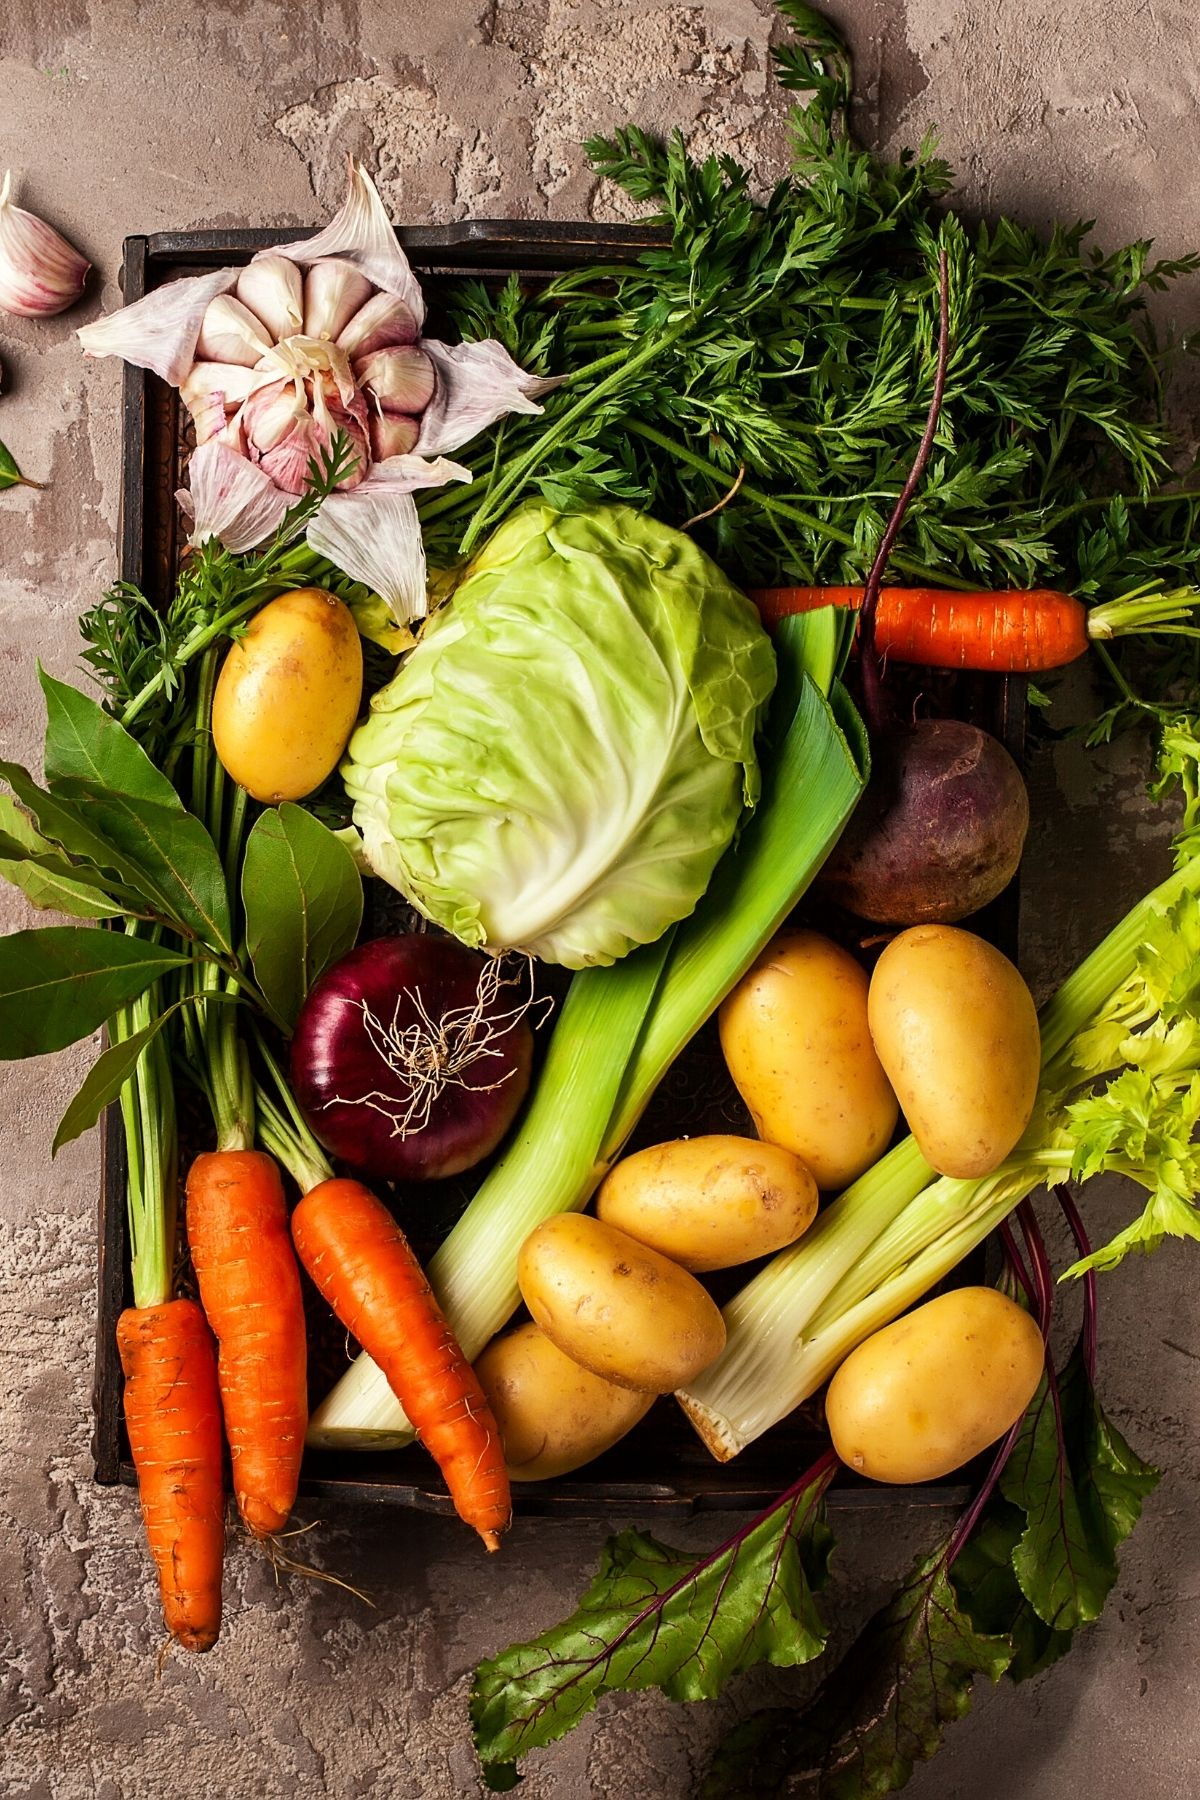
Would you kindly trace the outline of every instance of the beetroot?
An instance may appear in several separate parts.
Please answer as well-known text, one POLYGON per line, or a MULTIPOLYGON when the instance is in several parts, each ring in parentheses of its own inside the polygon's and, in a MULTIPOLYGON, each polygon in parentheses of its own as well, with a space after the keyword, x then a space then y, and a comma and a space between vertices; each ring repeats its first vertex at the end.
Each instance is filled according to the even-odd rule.
POLYGON ((999 894, 1017 871, 1029 822, 1028 795, 1016 763, 998 740, 974 726, 954 719, 926 719, 910 727, 888 729, 874 742, 872 775, 862 799, 821 872, 820 887, 837 902, 868 921, 900 925, 955 922, 980 909, 999 894))
POLYGON ((369 941, 352 950, 315 982, 301 1010, 290 1047, 293 1091, 315 1135, 327 1149, 357 1170, 380 1179, 421 1179, 447 1176, 468 1169, 494 1149, 508 1129, 528 1089, 532 1059, 532 1034, 527 1016, 531 997, 531 969, 513 976, 498 959, 484 957, 446 936, 415 934, 369 941))

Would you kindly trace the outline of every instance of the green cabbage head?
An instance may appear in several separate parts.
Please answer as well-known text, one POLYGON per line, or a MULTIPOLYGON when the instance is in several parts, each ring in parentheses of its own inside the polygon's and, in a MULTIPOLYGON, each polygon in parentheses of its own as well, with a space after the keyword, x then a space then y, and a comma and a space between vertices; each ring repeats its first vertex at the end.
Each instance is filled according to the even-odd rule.
POLYGON ((625 506, 565 514, 535 503, 511 516, 485 546, 351 740, 343 773, 370 866, 428 917, 468 944, 489 950, 514 949, 572 968, 611 963, 692 911, 759 786, 754 735, 775 678, 774 653, 751 604, 687 536, 625 506))

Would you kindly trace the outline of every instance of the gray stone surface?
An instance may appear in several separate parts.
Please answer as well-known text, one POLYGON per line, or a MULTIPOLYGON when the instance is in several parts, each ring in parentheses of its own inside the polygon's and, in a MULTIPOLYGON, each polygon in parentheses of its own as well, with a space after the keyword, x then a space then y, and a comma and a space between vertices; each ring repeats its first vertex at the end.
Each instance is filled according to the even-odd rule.
MULTIPOLYGON (((410 0, 318 0, 306 7, 251 0, 0 0, 0 164, 20 171, 27 202, 53 216, 94 259, 100 272, 78 314, 41 324, 0 319, 0 434, 48 490, 0 500, 0 749, 35 760, 40 725, 34 659, 65 675, 75 662, 74 619, 112 577, 118 501, 118 369, 81 362, 72 327, 116 300, 120 239, 128 230, 315 221, 337 197, 344 149, 368 156, 395 216, 413 221, 478 215, 585 216, 602 211, 577 145, 587 131, 628 118, 684 126, 694 142, 732 148, 770 178, 786 154, 781 98, 769 82, 767 0, 410 0)), ((498 1560, 485 1567, 455 1529, 417 1516, 348 1512, 326 1516, 312 1554, 371 1590, 371 1609, 324 1585, 275 1581, 261 1557, 236 1541, 228 1558, 226 1632, 213 1656, 154 1665, 160 1632, 133 1496, 92 1486, 88 1451, 97 1144, 89 1137, 48 1161, 53 1125, 90 1059, 89 1045, 37 1064, 6 1068, 0 1123, 0 1779, 4 1800, 146 1800, 310 1796, 436 1800, 478 1791, 463 1719, 470 1667, 481 1652, 560 1615, 595 1562, 603 1526, 518 1523, 498 1560)), ((1056 214, 1095 214, 1103 239, 1152 234, 1167 253, 1200 241, 1195 155, 1200 35, 1188 0, 837 0, 860 57, 863 130, 894 145, 937 122, 969 201, 1041 222, 1056 214)), ((1196 1660, 1200 1645, 1200 1536, 1195 1265, 1175 1247, 1104 1284, 1104 1396, 1140 1449, 1167 1467, 1105 1616, 1063 1665, 1025 1690, 988 1693, 910 1790, 925 1800, 996 1797, 1174 1800, 1200 1791, 1196 1660)), ((1163 830, 1141 803, 1142 769, 1131 749, 1090 758, 1070 743, 1037 760, 1026 908, 1026 962, 1045 989, 1164 861, 1163 830)), ((761 1699, 805 1692, 803 1676, 748 1678, 719 1707, 684 1709, 650 1696, 610 1704, 561 1746, 530 1761, 529 1800, 683 1799, 721 1727, 761 1699)), ((903 1511, 842 1527, 833 1615, 849 1630, 938 1521, 903 1511)), ((1197 282, 1179 293, 1177 324, 1197 323, 1197 282)), ((6 928, 27 922, 6 890, 0 908, 6 928)), ((699 1546, 717 1529, 713 1520, 676 1534, 699 1546)), ((1121 1195, 1091 1203, 1116 1220, 1121 1195)))

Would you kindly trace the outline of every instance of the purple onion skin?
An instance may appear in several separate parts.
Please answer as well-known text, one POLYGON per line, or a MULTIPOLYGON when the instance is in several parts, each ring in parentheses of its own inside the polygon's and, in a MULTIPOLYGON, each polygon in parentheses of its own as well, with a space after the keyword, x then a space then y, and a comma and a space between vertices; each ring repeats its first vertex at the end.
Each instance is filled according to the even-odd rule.
MULTIPOLYGON (((475 1057, 433 1099, 427 1122, 414 1121, 404 1135, 395 1127, 409 1106, 412 1090, 386 1056, 381 1036, 364 1014, 364 1005, 380 1028, 423 1029, 415 997, 436 1026, 452 1012, 461 1016, 474 1008, 487 959, 446 936, 416 934, 375 940, 356 946, 313 985, 301 1010, 292 1040, 290 1067, 294 1094, 313 1132, 326 1149, 353 1169, 383 1180, 426 1180, 461 1173, 488 1155, 506 1134, 528 1090, 532 1063, 532 1032, 525 1017, 491 1037, 488 1054, 475 1057)), ((510 1016, 519 1004, 519 990, 505 986, 485 1012, 485 1017, 510 1016)))

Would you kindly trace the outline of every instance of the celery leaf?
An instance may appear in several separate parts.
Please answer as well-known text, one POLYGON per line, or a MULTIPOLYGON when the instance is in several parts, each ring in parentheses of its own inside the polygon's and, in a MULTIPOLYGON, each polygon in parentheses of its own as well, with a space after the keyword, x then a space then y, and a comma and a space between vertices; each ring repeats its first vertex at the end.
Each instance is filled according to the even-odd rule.
POLYGON ((917 1563, 893 1600, 870 1620, 848 1653, 800 1715, 776 1708, 760 1712, 730 1733, 717 1752, 701 1790, 704 1800, 745 1800, 782 1791, 811 1800, 861 1800, 897 1791, 909 1780, 915 1764, 937 1753, 946 1726, 969 1711, 973 1682, 981 1674, 997 1682, 1012 1663, 1013 1647, 1007 1635, 981 1631, 958 1603, 946 1570, 947 1543, 917 1563))
POLYGON ((732 1676, 761 1662, 794 1667, 821 1654, 827 1635, 812 1596, 826 1576, 831 1543, 821 1503, 833 1464, 829 1464, 708 1555, 697 1558, 637 1531, 624 1531, 605 1546, 599 1573, 570 1617, 531 1642, 513 1646, 478 1668, 470 1707, 477 1749, 493 1786, 511 1785, 516 1759, 561 1737, 587 1714, 605 1692, 659 1687, 670 1699, 691 1701, 715 1697, 732 1676))
MULTIPOLYGON (((1112 1268, 1132 1250, 1153 1251, 1167 1235, 1200 1239, 1200 1212, 1193 1200, 1200 1188, 1200 1145, 1194 1138, 1200 1119, 1200 1075, 1183 1071, 1156 1075, 1148 1069, 1128 1068, 1098 1093, 1086 1095, 1066 1108, 1074 1143, 1073 1176, 1081 1181, 1108 1169, 1130 1176, 1148 1189, 1151 1195, 1141 1215, 1114 1239, 1075 1264, 1067 1273, 1076 1276, 1092 1268, 1112 1268)), ((1186 1033, 1181 1041, 1186 1052, 1192 1045, 1186 1033)), ((1160 1050, 1171 1041, 1168 1037, 1155 1045, 1160 1050)))

